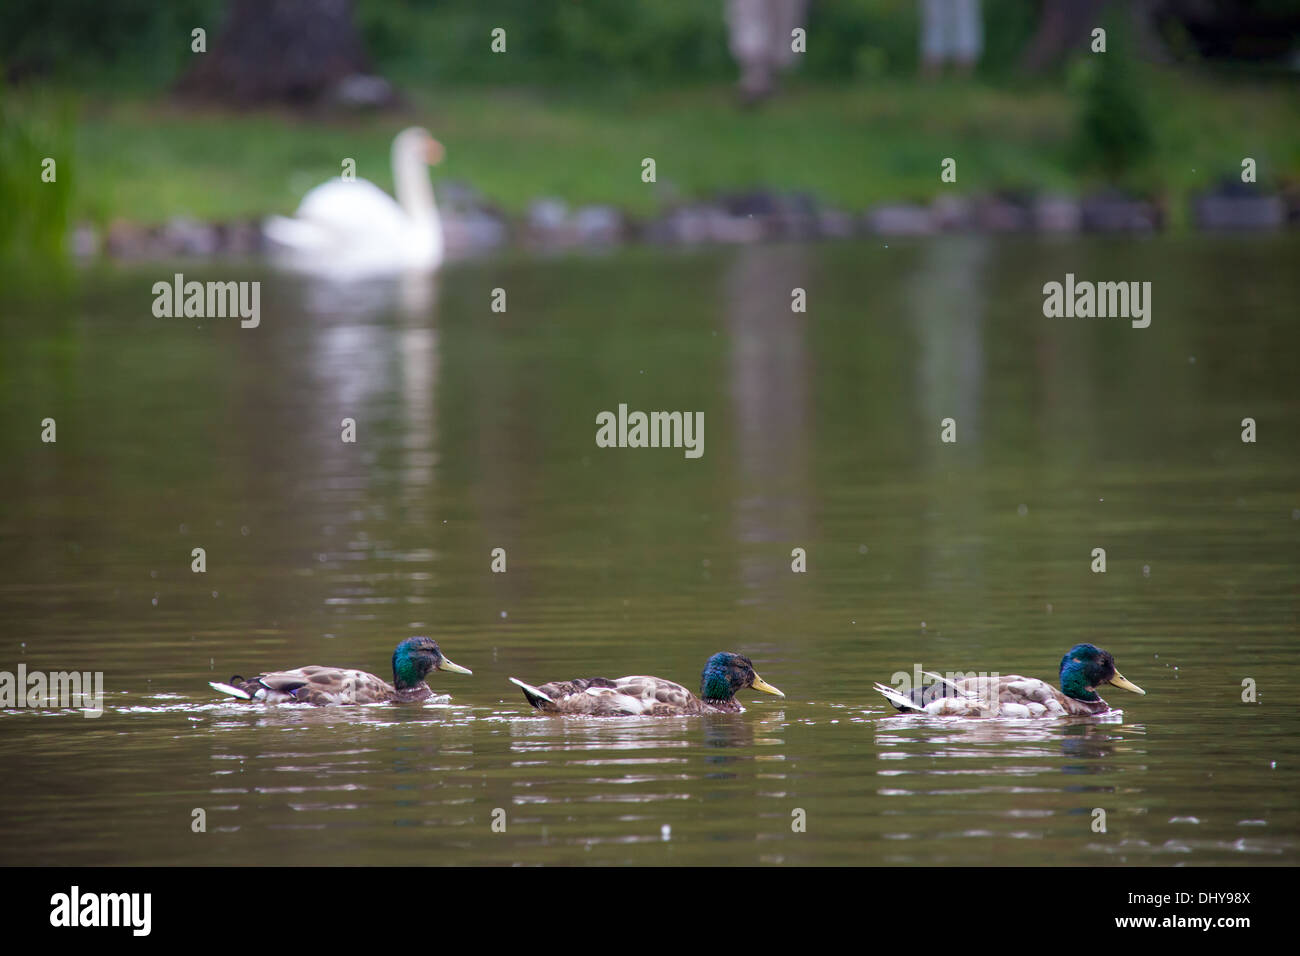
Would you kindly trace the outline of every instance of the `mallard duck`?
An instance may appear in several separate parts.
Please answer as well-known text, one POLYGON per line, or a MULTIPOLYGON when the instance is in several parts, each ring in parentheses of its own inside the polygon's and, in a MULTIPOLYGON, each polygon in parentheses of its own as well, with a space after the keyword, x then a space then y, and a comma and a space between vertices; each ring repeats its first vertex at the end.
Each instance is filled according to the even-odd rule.
POLYGON ((1014 675, 971 676, 953 681, 936 674, 925 674, 936 682, 928 687, 918 687, 905 694, 887 685, 876 683, 875 688, 899 710, 941 716, 956 716, 976 718, 1048 718, 1099 714, 1110 710, 1110 705, 1096 693, 1096 688, 1105 682, 1144 696, 1145 691, 1117 672, 1112 654, 1089 643, 1073 646, 1062 658, 1059 671, 1060 691, 1042 680, 1014 675))
POLYGON ((709 658, 702 673, 700 696, 696 696, 681 685, 665 679, 648 676, 628 676, 614 680, 603 678, 581 678, 563 682, 553 682, 534 687, 511 676, 510 681, 522 689, 527 701, 541 712, 552 714, 594 716, 682 716, 716 712, 737 713, 745 710, 735 698, 736 691, 748 688, 782 697, 782 692, 758 677, 748 657, 721 651, 709 658))
POLYGON ((397 644, 392 659, 394 681, 392 685, 374 674, 352 669, 314 665, 276 672, 264 673, 248 679, 235 675, 228 683, 208 682, 215 689, 243 701, 274 703, 308 703, 320 706, 336 704, 365 704, 383 702, 417 702, 435 694, 424 679, 432 669, 468 675, 473 672, 443 657, 437 642, 427 637, 412 637, 397 644))

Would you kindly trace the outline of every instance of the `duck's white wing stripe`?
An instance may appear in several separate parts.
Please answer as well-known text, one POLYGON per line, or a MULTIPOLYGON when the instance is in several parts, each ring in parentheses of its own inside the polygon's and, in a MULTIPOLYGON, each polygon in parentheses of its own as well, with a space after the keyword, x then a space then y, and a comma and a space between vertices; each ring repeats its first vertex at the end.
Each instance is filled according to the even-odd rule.
POLYGON ((243 690, 224 683, 210 681, 208 685, 218 691, 242 700, 252 700, 253 698, 243 690))

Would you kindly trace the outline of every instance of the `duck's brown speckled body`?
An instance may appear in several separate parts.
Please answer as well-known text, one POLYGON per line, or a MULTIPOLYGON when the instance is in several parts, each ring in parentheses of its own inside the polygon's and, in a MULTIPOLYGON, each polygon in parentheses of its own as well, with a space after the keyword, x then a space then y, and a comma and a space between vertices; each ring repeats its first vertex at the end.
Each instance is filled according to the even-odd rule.
POLYGON ((1029 718, 1096 715, 1111 709, 1105 700, 1087 701, 1074 700, 1042 680, 1009 674, 995 679, 972 678, 946 683, 947 693, 937 695, 922 708, 900 707, 905 710, 917 710, 935 716, 1029 718))
POLYGON ((260 674, 252 678, 232 677, 228 683, 210 682, 210 686, 241 701, 268 703, 306 703, 319 706, 336 705, 355 705, 388 702, 418 702, 436 694, 424 679, 432 669, 468 674, 473 672, 446 659, 435 641, 425 637, 415 637, 398 644, 393 656, 394 684, 390 683, 371 673, 354 669, 314 665, 260 674))
POLYGON ((938 716, 1023 719, 1093 716, 1108 712, 1112 707, 1095 692, 1098 686, 1106 682, 1142 695, 1146 693, 1115 670, 1113 655, 1090 644, 1080 644, 1072 648, 1062 659, 1060 672, 1061 690, 1042 680, 1015 675, 972 676, 951 680, 936 674, 926 674, 935 682, 931 686, 906 692, 878 683, 875 688, 900 711, 938 716))
POLYGON ((740 713, 744 709, 734 695, 738 690, 749 688, 784 697, 782 693, 758 677, 747 657, 723 652, 710 657, 702 675, 700 696, 696 696, 680 684, 654 676, 630 676, 613 679, 595 677, 553 682, 534 687, 514 678, 509 679, 522 689, 528 702, 543 713, 580 716, 689 716, 710 713, 740 713))

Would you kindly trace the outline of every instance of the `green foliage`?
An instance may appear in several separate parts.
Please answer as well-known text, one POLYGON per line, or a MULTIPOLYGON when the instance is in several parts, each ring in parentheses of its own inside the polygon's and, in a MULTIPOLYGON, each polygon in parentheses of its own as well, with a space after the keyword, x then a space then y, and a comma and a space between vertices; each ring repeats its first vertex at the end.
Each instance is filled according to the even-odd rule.
MULTIPOLYGON (((727 79, 735 75, 725 23, 725 0, 633 0, 539 3, 534 0, 439 0, 407 0, 360 0, 358 14, 368 47, 380 64, 448 81, 532 83, 579 81, 595 78, 659 82, 727 79), (486 53, 490 31, 497 26, 507 30, 509 54, 497 57, 486 53)), ((795 65, 795 71, 816 79, 849 81, 887 75, 908 75, 916 69, 920 14, 917 0, 811 0, 807 13, 808 49, 795 65)), ((982 3, 988 56, 980 71, 995 76, 1008 72, 1036 24, 1036 9, 1020 0, 986 0, 982 3)))
POLYGON ((720 2, 703 4, 700 0, 623 0, 611 3, 539 3, 534 0, 495 0, 491 5, 473 0, 414 1, 361 0, 356 13, 368 50, 381 67, 444 81, 529 83, 578 80, 601 76, 656 78, 718 77, 731 69, 720 2), (506 30, 507 52, 501 55, 488 52, 493 29, 506 30))
POLYGON ((171 81, 189 61, 192 29, 204 27, 210 45, 220 28, 225 5, 221 0, 42 0, 5 0, 4 27, 0 31, 0 77, 6 73, 16 79, 49 77, 80 84, 108 79, 119 85, 158 87, 171 81))
POLYGON ((837 0, 819 2, 812 0, 808 8, 808 52, 795 67, 797 72, 818 79, 869 79, 916 68, 919 30, 919 8, 915 0, 837 0))
MULTIPOLYGON (((737 110, 729 82, 696 88, 656 87, 607 95, 602 87, 520 94, 517 90, 423 84, 406 87, 412 112, 447 145, 447 160, 434 171, 435 186, 451 180, 467 182, 504 210, 518 214, 539 196, 558 196, 572 204, 611 203, 636 215, 651 215, 663 205, 664 193, 641 182, 639 159, 659 156, 659 178, 690 198, 753 187, 808 192, 845 209, 858 210, 877 202, 1004 189, 1077 193, 1088 189, 1073 161, 1076 100, 1055 89, 1003 89, 986 84, 934 84, 886 79, 849 85, 796 83, 757 112, 737 110), (938 157, 960 156, 958 187, 939 182, 938 157)), ((339 157, 355 157, 358 174, 391 191, 389 144, 406 117, 372 113, 337 122, 285 122, 282 111, 243 113, 161 110, 151 97, 126 97, 83 114, 75 143, 81 173, 73 181, 73 221, 159 223, 179 214, 218 222, 292 212, 307 189, 339 173, 339 157)), ((1289 88, 1258 83, 1223 86, 1195 74, 1154 70, 1142 77, 1155 121, 1153 154, 1131 186, 1166 191, 1177 208, 1177 197, 1203 188, 1224 160, 1225 144, 1244 143, 1283 181, 1300 177, 1300 127, 1294 121, 1297 94, 1289 88)))
MULTIPOLYGON (((607 82, 656 84, 732 79, 736 71, 729 49, 723 0, 355 0, 356 22, 377 69, 405 82, 541 84, 607 82), (507 31, 507 54, 489 53, 490 32, 499 26, 507 31)), ((5 29, 0 32, 0 69, 15 76, 158 90, 173 81, 190 62, 190 30, 204 26, 211 46, 220 31, 227 5, 221 0, 6 0, 5 29)), ((811 0, 808 7, 808 50, 795 64, 795 72, 817 79, 853 82, 887 75, 908 76, 916 69, 920 13, 917 0, 811 0)), ((1037 20, 1037 8, 1020 0, 983 0, 986 52, 980 73, 994 77, 1011 71, 1037 20)))
POLYGON ((1124 28, 1116 17, 1107 29, 1107 52, 1091 54, 1077 66, 1075 85, 1081 97, 1077 135, 1079 159, 1085 169, 1098 172, 1113 181, 1120 182, 1139 168, 1153 151, 1154 143, 1151 131, 1151 116, 1140 84, 1139 67, 1131 53, 1124 28))
POLYGON ((74 110, 69 102, 44 95, 21 97, 10 94, 0 84, 0 211, 0 262, 7 266, 47 264, 65 259, 71 197, 70 185, 74 172, 73 136, 74 110), (48 158, 54 160, 54 182, 42 181, 43 163, 48 158))

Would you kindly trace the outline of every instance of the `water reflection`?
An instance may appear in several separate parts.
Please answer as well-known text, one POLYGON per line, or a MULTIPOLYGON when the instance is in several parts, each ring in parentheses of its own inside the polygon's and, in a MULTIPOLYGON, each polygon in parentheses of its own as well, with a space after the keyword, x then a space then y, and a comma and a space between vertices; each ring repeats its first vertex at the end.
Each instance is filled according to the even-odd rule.
MULTIPOLYGON (((1031 776, 1041 783, 1039 791, 1053 787, 1048 776, 1056 771, 1065 775, 1105 775, 1117 769, 1105 760, 1117 754, 1129 755, 1142 753, 1131 741, 1143 731, 1123 725, 1121 716, 1117 713, 1084 721, 972 720, 953 718, 897 717, 877 721, 875 728, 881 766, 876 772, 891 781, 881 792, 893 795, 1023 791, 1023 785, 1009 783, 1001 778, 1031 776), (952 789, 950 777, 986 777, 988 783, 952 789), (899 778, 915 778, 926 783, 899 788, 899 778), (1086 762, 1061 763, 1057 757, 1086 762)), ((1099 788, 1064 782, 1058 786, 1062 792, 1087 792, 1099 788)))
POLYGON ((961 480, 962 476, 974 474, 982 464, 985 381, 988 371, 985 345, 988 278, 995 260, 989 236, 960 236, 926 244, 918 270, 909 278, 910 328, 919 348, 914 388, 925 468, 936 476, 936 493, 927 500, 927 514, 919 529, 924 541, 924 569, 931 586, 942 587, 959 580, 969 587, 981 587, 988 557, 982 542, 960 531, 989 510, 989 500, 980 483, 961 480), (956 473, 959 486, 950 479, 956 473))
MULTIPOLYGON (((919 345, 919 359, 915 382, 915 400, 922 421, 937 434, 941 419, 952 417, 957 423, 957 442, 968 441, 977 449, 981 435, 987 358, 984 345, 988 279, 993 258, 992 240, 987 236, 959 236, 924 245, 919 269, 908 279, 910 289, 906 300, 912 305, 908 323, 919 345)), ((931 467, 945 467, 944 446, 933 442, 925 442, 931 467)))
POLYGON ((775 560, 810 540, 810 447, 816 427, 811 415, 811 361, 806 344, 807 313, 792 311, 792 290, 809 286, 804 247, 746 246, 737 252, 723 278, 726 328, 729 339, 728 388, 735 454, 733 464, 737 489, 733 517, 735 540, 742 545, 776 545, 764 548, 742 547, 739 563, 742 585, 751 592, 746 601, 767 603, 792 585, 787 561, 775 560))
POLYGON ((544 716, 511 720, 512 750, 523 752, 556 748, 563 750, 616 750, 641 749, 648 746, 663 747, 688 747, 691 743, 681 735, 685 728, 697 725, 695 718, 667 718, 607 717, 601 718, 544 716))
POLYGON ((8 708, 0 713, 0 844, 5 859, 79 864, 621 864, 1036 863, 1169 862, 1226 865, 1300 861, 1297 737, 1277 707, 1242 704, 1219 664, 1268 688, 1286 686, 1293 659, 1298 463, 1287 441, 1242 445, 1232 424, 1249 414, 1296 420, 1295 325, 1280 304, 1294 300, 1294 241, 1259 241, 1239 275, 1224 273, 1233 245, 1180 241, 1033 244, 966 240, 832 245, 460 266, 431 281, 334 287, 267 277, 259 329, 157 322, 148 311, 149 274, 94 274, 75 312, 7 323, 0 374, 0 635, 8 642, 0 666, 104 671, 106 713, 8 708), (1077 637, 1122 632, 1124 669, 1150 692, 1107 722, 942 722, 892 718, 867 697, 866 683, 912 661, 1043 668, 1077 637), (744 649, 790 697, 715 720, 565 720, 525 713, 505 677, 638 671, 690 678, 710 651, 744 649), (442 706, 262 710, 213 702, 205 685, 238 669, 318 661, 384 669, 396 638, 420 627, 475 671, 442 706), (1151 330, 1042 321, 1026 276, 1127 271, 1138 262, 1167 296, 1151 330), (710 435, 704 459, 593 448, 592 413, 629 389, 644 401, 705 410, 710 435), (206 840, 180 839, 159 820, 186 821, 197 805, 210 814, 206 840), (488 318, 485 290, 501 285, 529 307, 488 318), (58 416, 58 445, 36 443, 31 423, 58 416), (1112 548, 1108 574, 1088 573, 1088 548, 1112 548), (488 553, 510 548, 509 573, 490 575, 488 553), (793 546, 809 548, 809 574, 790 573, 793 546), (957 444, 939 443, 939 419, 957 418, 957 444), (790 312, 791 288, 808 289, 810 313, 790 312), (193 546, 208 547, 208 572, 190 572, 193 546), (357 418, 359 442, 340 442, 341 418, 357 418), (1108 808, 1108 834, 1091 831, 1092 809, 1108 808), (1249 279, 1252 309, 1235 301, 1249 279))

